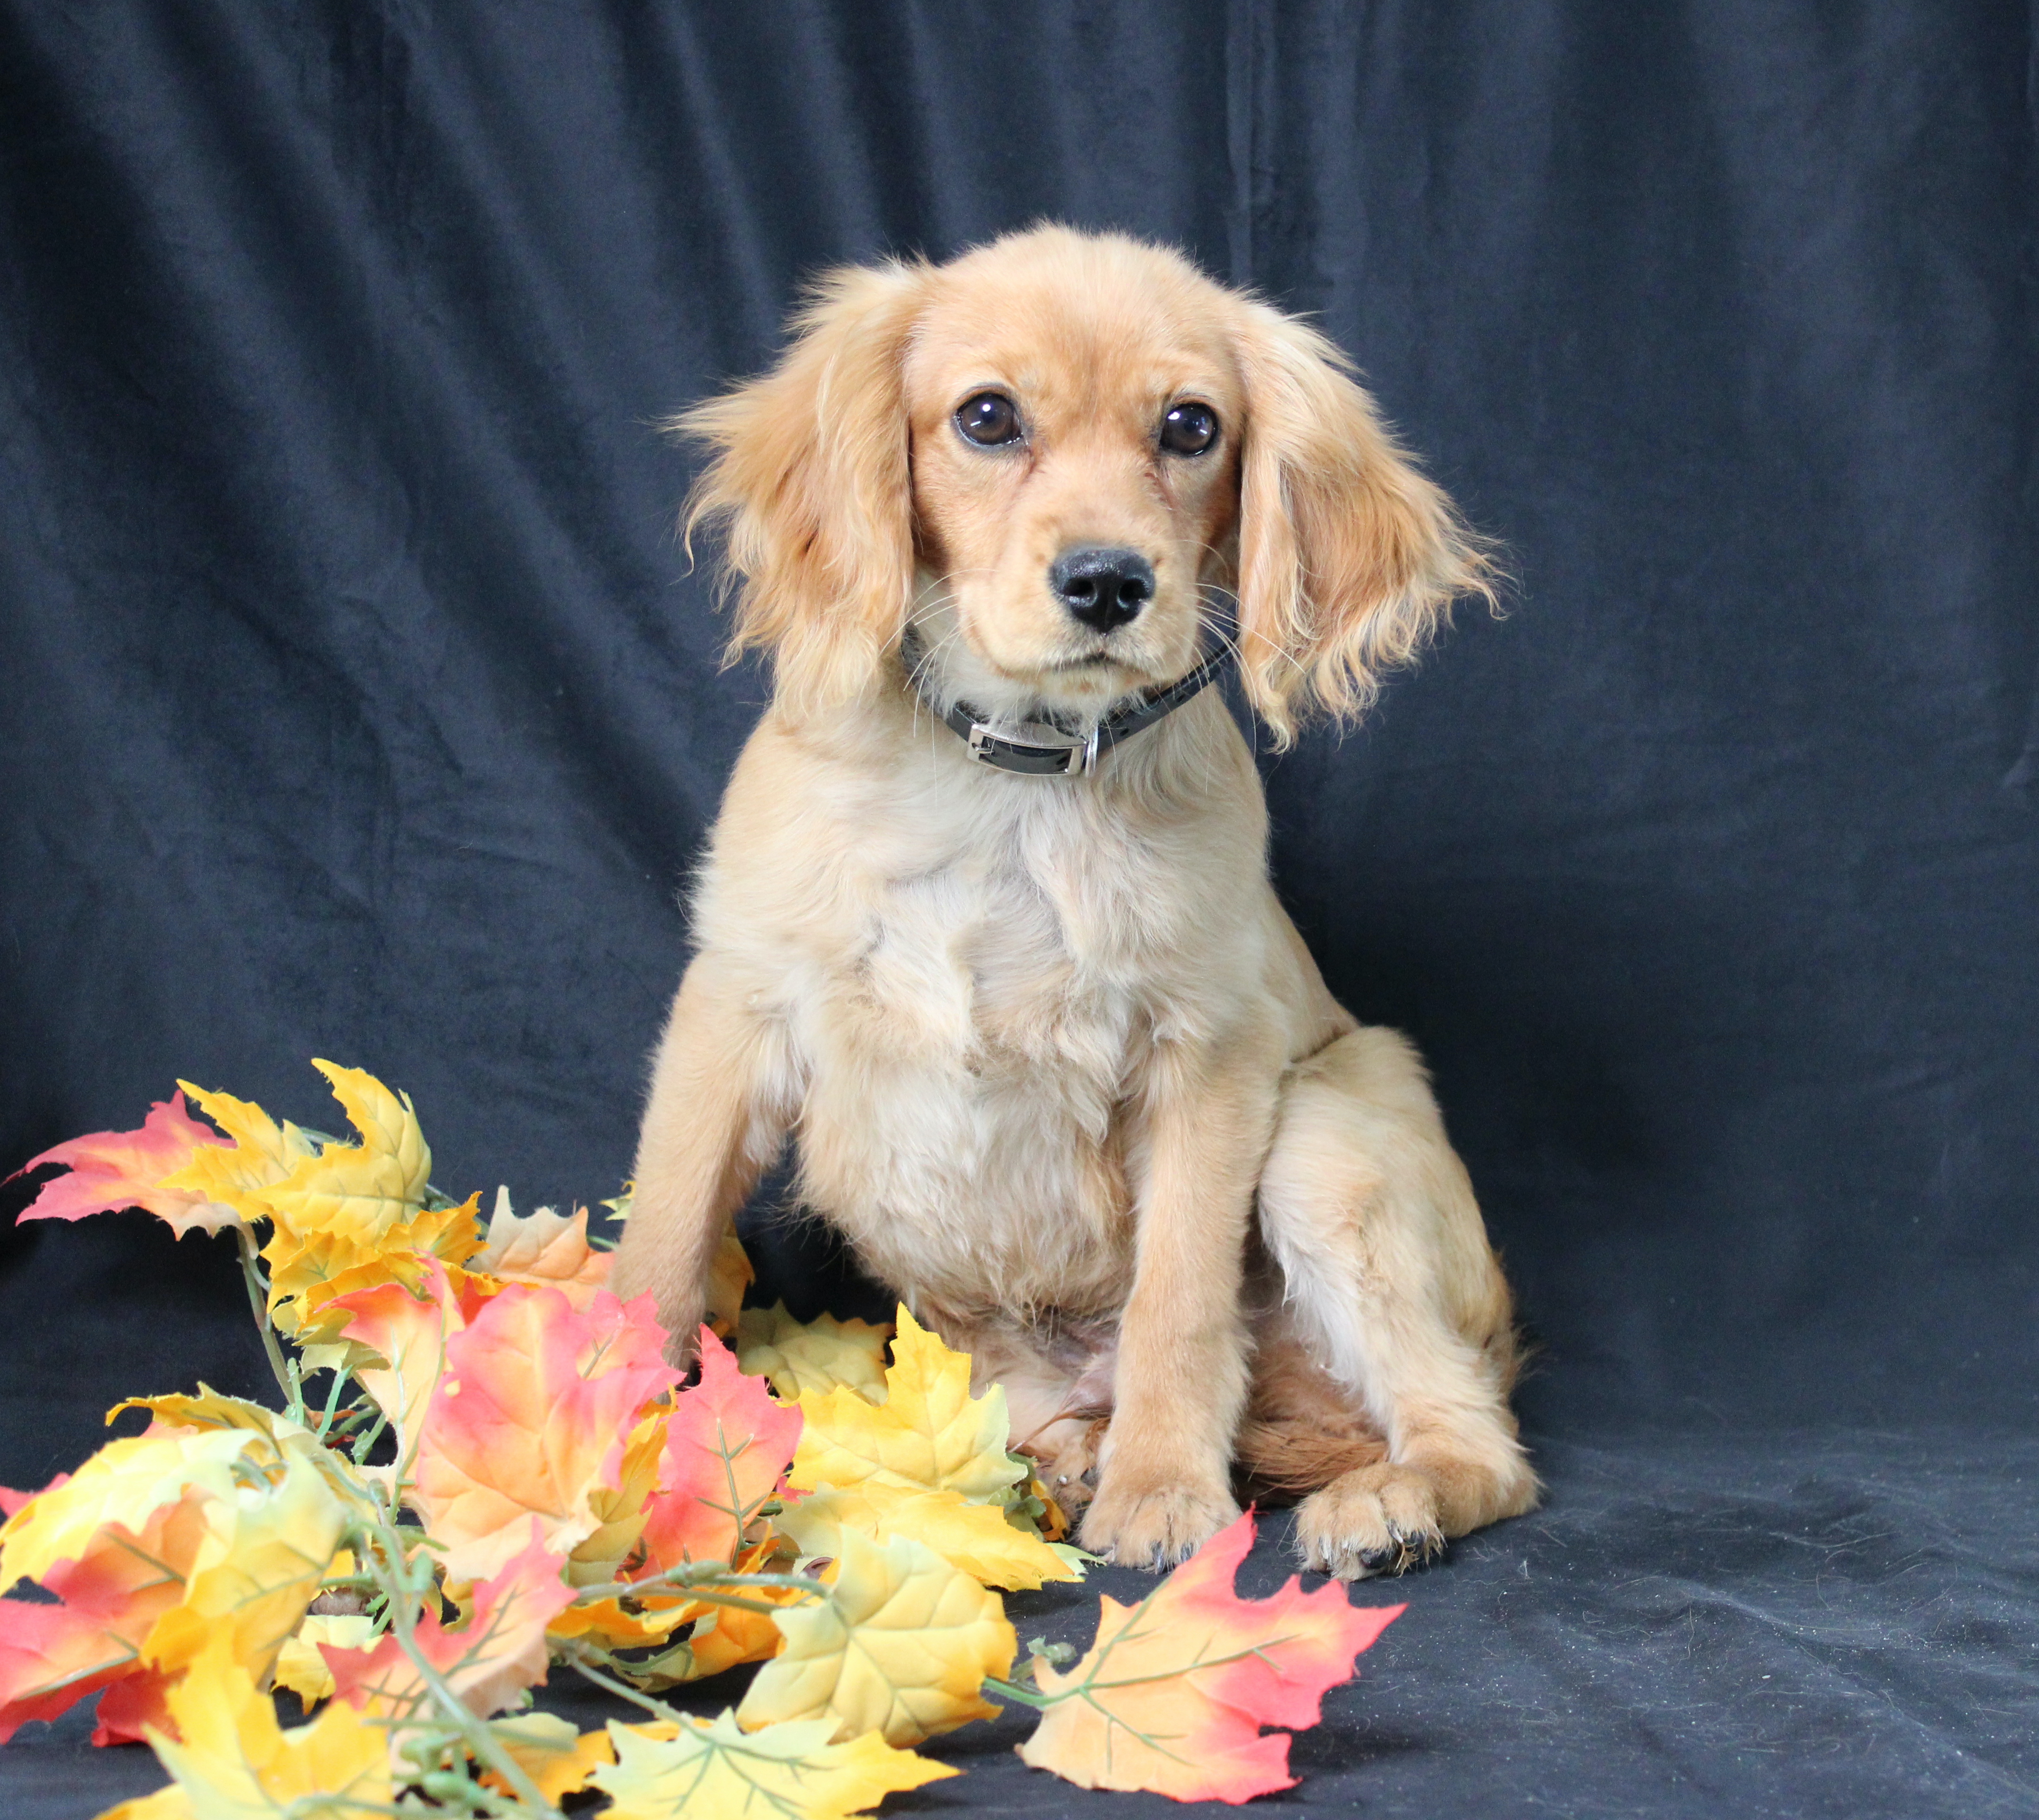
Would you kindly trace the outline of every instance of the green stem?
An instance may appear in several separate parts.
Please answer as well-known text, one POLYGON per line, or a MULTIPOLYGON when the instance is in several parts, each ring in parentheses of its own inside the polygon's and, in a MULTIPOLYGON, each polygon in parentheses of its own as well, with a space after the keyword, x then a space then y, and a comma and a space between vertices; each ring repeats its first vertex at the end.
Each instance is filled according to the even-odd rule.
POLYGON ((245 1282, 252 1309, 275 1380, 287 1400, 291 1395, 291 1385, 284 1358, 268 1313, 268 1285, 261 1275, 253 1235, 245 1225, 235 1227, 245 1282))
POLYGON ((619 1586, 611 1584, 584 1589, 576 1595, 576 1603, 596 1603, 603 1600, 682 1590, 700 1596, 699 1587, 720 1584, 799 1590, 817 1597, 826 1597, 827 1588, 804 1575, 740 1574, 723 1567, 704 1568, 700 1565, 692 1564, 619 1586))
POLYGON ((336 1369, 333 1371, 332 1385, 317 1433, 321 1441, 325 1440, 330 1434, 337 1410, 340 1398, 349 1376, 345 1371, 336 1369))
MULTIPOLYGON (((564 1820, 559 1810, 549 1802, 485 1722, 476 1716, 455 1693, 416 1641, 415 1628, 419 1590, 411 1583, 408 1575, 393 1568, 389 1575, 391 1632, 442 1711, 442 1716, 477 1759, 499 1774, 532 1812, 549 1820, 564 1820)), ((385 1561, 402 1561, 401 1542, 385 1522, 378 1522, 378 1537, 385 1561)))
POLYGON ((1038 1710, 1045 1710, 1057 1704, 1057 1699, 1048 1697, 1035 1689, 994 1677, 986 1677, 982 1683, 983 1690, 997 1697, 1027 1705, 1038 1710))
POLYGON ((578 1651, 566 1659, 568 1664, 583 1678, 663 1719, 684 1723, 684 1716, 670 1705, 598 1670, 578 1651))

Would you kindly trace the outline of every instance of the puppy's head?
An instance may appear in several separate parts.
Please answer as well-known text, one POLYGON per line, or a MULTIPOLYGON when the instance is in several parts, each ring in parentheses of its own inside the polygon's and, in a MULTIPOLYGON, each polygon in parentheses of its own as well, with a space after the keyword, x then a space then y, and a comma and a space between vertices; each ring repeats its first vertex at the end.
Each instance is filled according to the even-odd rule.
POLYGON ((1486 562, 1444 496, 1395 446, 1338 351, 1313 330, 1206 278, 1179 256, 1120 237, 1045 227, 997 241, 940 268, 909 263, 833 274, 795 321, 793 343, 776 370, 677 420, 716 451, 690 503, 689 523, 726 519, 730 568, 742 585, 731 649, 772 652, 781 704, 797 716, 822 710, 877 683, 909 617, 916 621, 940 687, 993 712, 1097 714, 1131 693, 1172 682, 1225 636, 1226 595, 1236 594, 1241 672, 1251 702, 1282 744, 1312 707, 1346 718, 1364 710, 1384 668, 1414 653, 1456 595, 1488 591, 1486 562))

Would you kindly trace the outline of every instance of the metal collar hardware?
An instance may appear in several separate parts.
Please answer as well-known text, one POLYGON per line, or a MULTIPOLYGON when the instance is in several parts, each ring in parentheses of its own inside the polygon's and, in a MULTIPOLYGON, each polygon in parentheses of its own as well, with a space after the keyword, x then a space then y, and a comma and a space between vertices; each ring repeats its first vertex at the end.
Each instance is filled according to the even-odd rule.
POLYGON ((995 769, 1027 776, 1090 777, 1095 773, 1101 754, 1160 720, 1200 692, 1222 672, 1230 653, 1223 649, 1170 686, 1142 697, 1080 732, 1037 720, 1001 725, 987 722, 965 702, 944 706, 928 694, 923 677, 924 658, 917 636, 910 626, 902 638, 901 653, 909 679, 922 701, 965 741, 971 759, 995 769))

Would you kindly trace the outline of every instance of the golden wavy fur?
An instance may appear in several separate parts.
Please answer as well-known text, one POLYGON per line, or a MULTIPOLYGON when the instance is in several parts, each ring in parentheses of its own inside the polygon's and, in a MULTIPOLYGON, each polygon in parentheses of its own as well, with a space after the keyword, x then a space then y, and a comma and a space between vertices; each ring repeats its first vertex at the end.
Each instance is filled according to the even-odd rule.
POLYGON ((1266 811, 1248 747, 1214 690, 1109 752, 1091 777, 1020 777, 979 766, 917 694, 899 653, 910 620, 927 695, 997 718, 1086 720, 1185 674, 1225 631, 1216 607, 1236 598, 1240 673, 1248 702, 1279 743, 1312 712, 1350 719, 1462 594, 1489 592, 1486 560, 1445 496, 1399 450, 1338 351, 1312 329, 1206 279, 1178 255, 1128 240, 1043 227, 937 265, 900 262, 826 279, 775 370, 679 420, 712 450, 689 520, 721 524, 737 596, 731 651, 770 654, 775 697, 735 770, 693 901, 697 944, 659 1054, 636 1164, 636 1206, 616 1265, 621 1293, 653 1292, 676 1336, 697 1331, 708 1263, 723 1225, 790 1136, 804 1204, 842 1231, 867 1267, 1008 1393, 1016 1429, 1083 1516, 1085 1545, 1145 1564, 1178 1560, 1234 1514, 1234 1477, 1304 1496, 1297 1534, 1311 1564, 1348 1578, 1422 1560, 1449 1537, 1531 1507, 1536 1492, 1507 1403, 1517 1358, 1508 1292, 1417 1055, 1399 1035, 1360 1026, 1331 996, 1268 882, 1266 811), (1048 579, 1064 552, 1102 546, 1151 564, 1152 595, 1122 624, 1085 622, 1048 579), (957 412, 986 393, 1009 401, 1016 433, 993 447, 965 436, 957 412), (1215 419, 1209 447, 1179 453, 1160 433, 1164 415, 1187 404, 1215 419))

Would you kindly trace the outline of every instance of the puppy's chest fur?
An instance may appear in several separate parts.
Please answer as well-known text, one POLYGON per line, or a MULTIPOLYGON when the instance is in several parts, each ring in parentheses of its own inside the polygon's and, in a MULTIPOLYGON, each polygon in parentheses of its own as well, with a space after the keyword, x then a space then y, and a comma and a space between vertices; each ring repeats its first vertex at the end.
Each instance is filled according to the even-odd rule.
POLYGON ((1194 861, 1179 830, 1148 826, 1077 786, 969 776, 962 789, 845 805, 839 834, 813 849, 833 911, 819 945, 811 921, 784 933, 803 952, 775 1008, 784 1032, 803 1200, 845 1232, 873 1272, 917 1305, 959 1317, 1057 1309, 1079 1316, 1115 1313, 1130 1288, 1133 1197, 1144 1138, 1141 1100, 1157 1047, 1190 1028, 1214 981, 1210 927, 1180 913, 1198 895, 1161 875, 1194 861))

